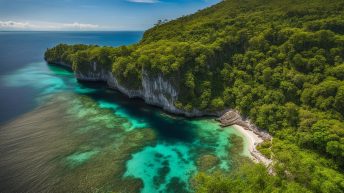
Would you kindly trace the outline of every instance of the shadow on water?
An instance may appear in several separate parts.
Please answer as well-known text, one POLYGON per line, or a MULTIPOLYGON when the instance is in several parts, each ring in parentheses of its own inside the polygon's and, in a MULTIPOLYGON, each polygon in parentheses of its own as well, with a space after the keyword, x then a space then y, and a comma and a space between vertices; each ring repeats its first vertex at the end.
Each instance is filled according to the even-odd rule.
POLYGON ((104 101, 108 103, 116 103, 121 109, 125 109, 127 115, 134 119, 143 120, 147 123, 147 126, 153 129, 158 133, 159 139, 167 141, 192 142, 197 139, 197 128, 192 123, 188 121, 189 119, 185 117, 164 113, 161 108, 154 106, 145 104, 143 100, 138 98, 130 99, 125 95, 116 90, 112 90, 107 87, 105 83, 99 82, 79 82, 80 85, 89 88, 93 89, 97 89, 97 92, 84 93, 88 96, 92 98, 97 101, 104 101))
POLYGON ((72 74, 73 72, 73 71, 70 67, 53 64, 50 64, 46 63, 46 64, 50 71, 55 72, 57 68, 58 69, 64 70, 72 74))

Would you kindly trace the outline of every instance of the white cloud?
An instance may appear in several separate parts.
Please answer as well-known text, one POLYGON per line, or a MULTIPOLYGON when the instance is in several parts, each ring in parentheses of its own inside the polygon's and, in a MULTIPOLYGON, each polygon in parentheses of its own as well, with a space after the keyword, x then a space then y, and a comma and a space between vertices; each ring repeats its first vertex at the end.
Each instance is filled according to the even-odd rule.
POLYGON ((158 0, 127 0, 127 1, 135 3, 157 3, 160 1, 158 0))
POLYGON ((73 23, 67 24, 63 24, 63 26, 68 27, 74 28, 85 29, 89 29, 96 28, 100 27, 98 25, 90 24, 86 24, 75 22, 73 23))
POLYGON ((8 21, 0 21, 0 30, 93 30, 98 29, 101 27, 99 25, 82 23, 75 22, 73 23, 64 23, 44 22, 28 22, 8 21))
POLYGON ((36 27, 32 25, 27 22, 23 23, 24 22, 7 21, 0 21, 0 29, 7 28, 11 28, 16 29, 14 28, 20 29, 31 28, 36 27))

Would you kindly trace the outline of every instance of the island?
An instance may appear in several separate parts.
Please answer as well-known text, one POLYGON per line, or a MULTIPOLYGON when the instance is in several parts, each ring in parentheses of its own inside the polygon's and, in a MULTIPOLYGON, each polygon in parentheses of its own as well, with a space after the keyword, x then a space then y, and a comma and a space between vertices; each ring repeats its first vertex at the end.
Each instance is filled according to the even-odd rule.
POLYGON ((159 106, 168 112, 193 117, 209 115, 218 117, 225 126, 234 124, 258 133, 266 139, 257 145, 258 153, 268 160, 269 169, 259 164, 244 164, 235 171, 229 174, 223 172, 207 173, 198 173, 193 182, 196 192, 344 192, 344 17, 344 2, 340 0, 284 0, 225 0, 215 5, 187 16, 164 23, 160 23, 145 32, 141 41, 135 45, 116 47, 101 47, 94 45, 71 45, 61 44, 47 50, 44 59, 50 64, 67 66, 73 70, 76 78, 81 81, 101 81, 106 83, 109 87, 120 91, 131 98, 141 98, 148 104, 159 106))

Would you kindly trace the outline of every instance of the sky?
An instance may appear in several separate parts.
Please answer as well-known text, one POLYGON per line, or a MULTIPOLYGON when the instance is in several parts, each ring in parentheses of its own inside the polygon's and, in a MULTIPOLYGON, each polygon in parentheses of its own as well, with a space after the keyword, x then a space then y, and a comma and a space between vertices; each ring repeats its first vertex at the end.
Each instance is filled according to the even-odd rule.
POLYGON ((160 19, 166 19, 170 20, 185 15, 193 13, 200 9, 210 6, 221 0, 0 0, 0 30, 29 30, 74 31, 78 30, 93 31, 129 30, 136 31, 146 30, 151 27, 160 19))

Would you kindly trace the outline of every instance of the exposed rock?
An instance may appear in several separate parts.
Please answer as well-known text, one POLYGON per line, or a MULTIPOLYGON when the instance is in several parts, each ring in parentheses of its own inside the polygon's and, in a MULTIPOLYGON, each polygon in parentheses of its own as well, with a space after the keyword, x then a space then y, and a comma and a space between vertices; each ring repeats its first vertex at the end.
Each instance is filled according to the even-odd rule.
POLYGON ((248 120, 249 119, 245 120, 240 116, 238 112, 233 110, 229 110, 219 118, 217 119, 221 124, 222 127, 225 127, 234 125, 238 125, 242 127, 247 130, 249 130, 253 132, 264 140, 270 140, 273 138, 265 131, 261 130, 253 124, 248 120))
POLYGON ((232 110, 231 110, 227 112, 218 119, 219 122, 220 120, 221 126, 223 126, 224 127, 233 125, 239 123, 237 122, 241 122, 241 118, 238 113, 232 110))

